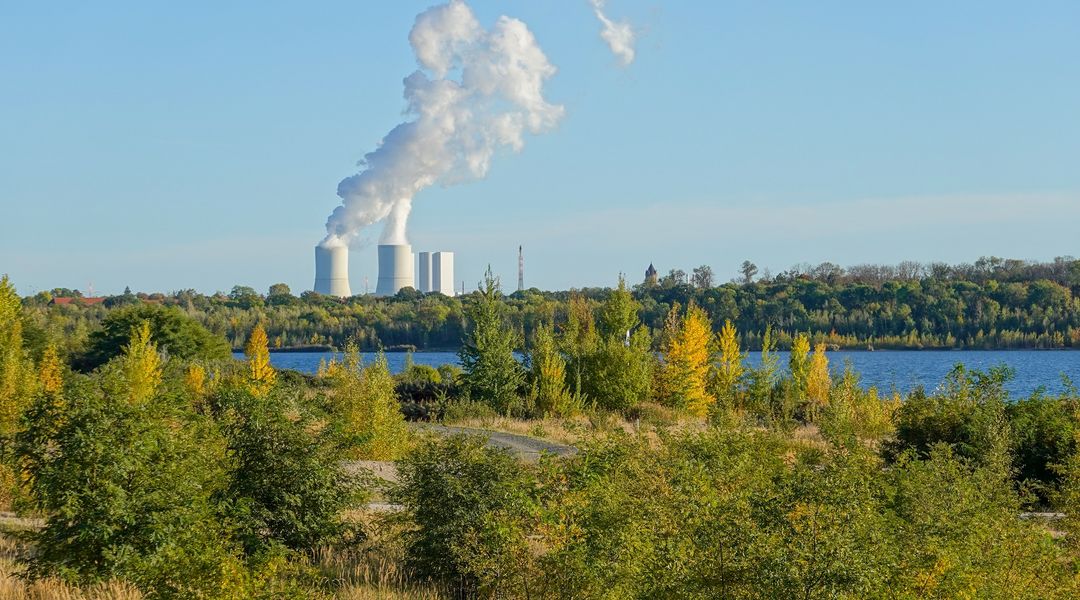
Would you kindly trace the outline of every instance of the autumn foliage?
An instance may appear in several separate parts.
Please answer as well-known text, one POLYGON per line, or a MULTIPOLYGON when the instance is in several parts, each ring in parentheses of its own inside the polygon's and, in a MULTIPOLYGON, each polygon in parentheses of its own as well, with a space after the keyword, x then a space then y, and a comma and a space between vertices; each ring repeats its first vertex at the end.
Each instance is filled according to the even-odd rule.
POLYGON ((267 395, 273 386, 276 379, 276 372, 272 366, 270 360, 267 335, 263 326, 260 322, 252 332, 245 348, 245 354, 248 360, 249 372, 249 388, 254 395, 262 397, 267 395))

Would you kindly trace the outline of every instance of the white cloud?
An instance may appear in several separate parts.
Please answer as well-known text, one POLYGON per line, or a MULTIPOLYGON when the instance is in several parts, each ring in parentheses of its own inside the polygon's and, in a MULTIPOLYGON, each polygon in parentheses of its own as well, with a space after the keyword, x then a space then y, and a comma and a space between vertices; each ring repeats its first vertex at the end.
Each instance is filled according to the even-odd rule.
POLYGON ((606 42, 610 49, 619 59, 623 66, 631 64, 635 57, 635 33, 630 24, 625 21, 616 22, 607 17, 604 11, 605 0, 589 0, 595 14, 602 25, 600 36, 606 42))

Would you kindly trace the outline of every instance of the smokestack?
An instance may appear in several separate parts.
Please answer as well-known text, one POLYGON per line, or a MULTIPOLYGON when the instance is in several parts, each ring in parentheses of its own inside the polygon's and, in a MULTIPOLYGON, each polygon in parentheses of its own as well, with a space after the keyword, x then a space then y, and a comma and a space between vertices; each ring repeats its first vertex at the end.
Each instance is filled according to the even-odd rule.
POLYGON ((433 278, 432 273, 432 253, 428 252, 421 252, 419 255, 419 273, 418 290, 423 293, 428 293, 432 291, 433 278))
POLYGON ((395 245, 386 244, 378 246, 378 262, 379 272, 375 296, 392 296, 405 287, 415 287, 414 268, 414 260, 410 245, 405 244, 395 245))
POLYGON ((315 276, 314 291, 321 294, 343 298, 351 296, 351 292, 348 277, 348 247, 344 245, 339 245, 327 247, 320 245, 315 247, 315 276))
POLYGON ((442 252, 435 252, 432 257, 432 275, 433 291, 441 293, 447 296, 455 296, 454 283, 454 252, 440 251, 442 252))
POLYGON ((524 268, 523 247, 519 245, 518 275, 518 284, 517 291, 524 291, 524 268))

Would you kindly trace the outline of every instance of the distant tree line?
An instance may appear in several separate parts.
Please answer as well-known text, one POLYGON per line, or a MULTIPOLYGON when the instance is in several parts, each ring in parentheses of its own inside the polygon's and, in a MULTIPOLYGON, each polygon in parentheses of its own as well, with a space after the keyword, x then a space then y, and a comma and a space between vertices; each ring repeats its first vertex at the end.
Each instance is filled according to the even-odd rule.
MULTIPOLYGON (((1065 256, 1046 263, 986 257, 971 264, 952 265, 906 262, 895 265, 798 265, 775 275, 761 272, 750 260, 744 263, 736 280, 718 284, 712 269, 704 264, 688 273, 677 268, 633 287, 633 297, 640 305, 639 317, 656 341, 673 304, 697 304, 717 327, 729 319, 738 329, 742 346, 759 350, 765 330, 771 327, 779 349, 789 349, 797 334, 806 333, 814 344, 824 342, 831 348, 921 349, 926 348, 962 348, 979 349, 1080 347, 1080 261, 1065 256)), ((59 289, 25 298, 27 337, 45 339, 46 330, 66 340, 71 352, 84 352, 91 332, 110 311, 130 305, 151 304, 175 308, 227 340, 233 349, 242 349, 257 322, 266 322, 270 348, 343 347, 351 341, 363 350, 399 347, 454 350, 462 345, 466 312, 484 296, 481 290, 455 297, 419 293, 409 287, 390 299, 361 296, 340 300, 306 291, 297 297, 285 284, 275 284, 265 295, 248 286, 236 286, 228 293, 206 295, 190 290, 151 294, 126 292, 94 305, 78 301, 58 305, 54 298, 80 298, 79 290, 59 289)), ((549 292, 532 288, 506 296, 507 318, 523 343, 536 335, 538 323, 550 323, 558 330, 568 323, 575 297, 595 310, 614 293, 609 287, 549 292)))

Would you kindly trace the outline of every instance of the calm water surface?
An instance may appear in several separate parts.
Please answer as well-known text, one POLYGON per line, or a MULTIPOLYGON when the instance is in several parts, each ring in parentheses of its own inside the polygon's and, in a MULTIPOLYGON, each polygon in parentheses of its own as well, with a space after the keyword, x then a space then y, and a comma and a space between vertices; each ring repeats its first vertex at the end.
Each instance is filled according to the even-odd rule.
MULTIPOLYGON (((847 360, 860 375, 865 386, 875 386, 880 390, 906 392, 921 384, 930 390, 938 386, 955 364, 962 363, 970 369, 986 370, 994 366, 1004 364, 1014 368, 1017 375, 1007 388, 1015 396, 1026 396, 1041 386, 1053 394, 1063 389, 1062 374, 1080 384, 1080 351, 888 351, 866 352, 836 351, 828 354, 833 371, 840 371, 847 360)), ((305 352, 301 353, 271 353, 271 362, 276 367, 310 373, 315 373, 321 360, 329 360, 338 354, 327 352, 305 352)), ((459 364, 457 353, 450 352, 417 352, 412 355, 414 363, 438 367, 443 364, 459 364)), ((404 369, 407 354, 403 353, 387 353, 389 368, 396 373, 404 369)), ((760 364, 758 353, 751 353, 747 361, 752 365, 760 364)), ((362 353, 363 361, 374 361, 375 353, 362 353)), ((781 365, 786 366, 788 354, 780 351, 779 356, 781 365)))

